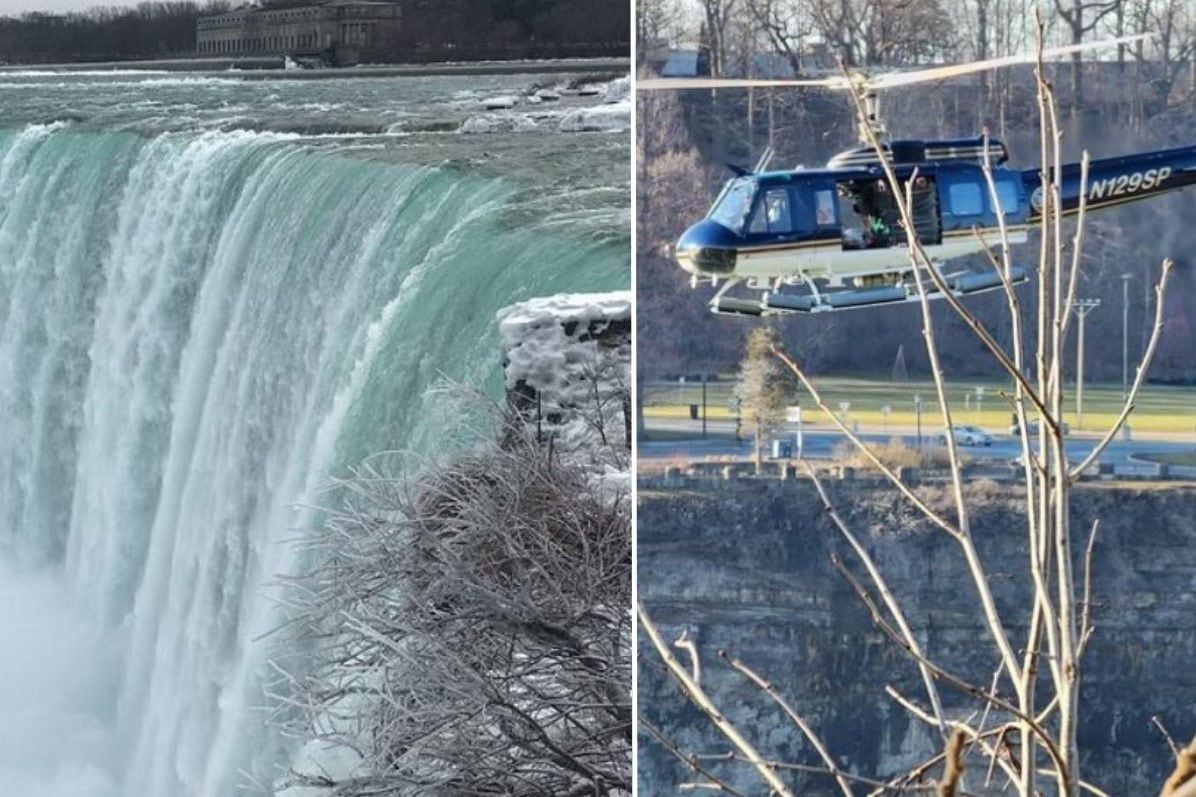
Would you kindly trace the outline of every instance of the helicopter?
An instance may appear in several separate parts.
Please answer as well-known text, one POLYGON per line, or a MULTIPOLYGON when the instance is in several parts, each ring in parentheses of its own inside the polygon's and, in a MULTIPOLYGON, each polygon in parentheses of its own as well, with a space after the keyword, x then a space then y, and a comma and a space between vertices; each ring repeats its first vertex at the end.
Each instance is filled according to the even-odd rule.
MULTIPOLYGON (((1043 201, 1040 170, 1010 168, 1006 145, 988 136, 931 141, 890 139, 880 115, 879 93, 885 90, 1141 40, 1140 35, 1045 49, 1041 52, 873 75, 858 70, 832 77, 770 80, 728 78, 660 78, 639 80, 637 90, 809 87, 856 92, 861 102, 859 145, 831 157, 824 168, 765 171, 773 151, 767 150, 753 170, 731 167, 736 175, 726 182, 705 217, 687 229, 674 247, 674 257, 695 286, 708 282, 719 289, 709 303, 715 313, 755 317, 864 308, 920 300, 908 253, 908 239, 874 140, 909 200, 914 236, 935 265, 984 251, 1004 226, 1009 244, 1026 243, 1029 229, 1042 218, 1043 201), (756 294, 746 299, 728 293, 741 283, 756 294), (805 286, 806 292, 785 291, 789 286, 805 286), (992 190, 984 171, 989 164, 992 190)), ((1085 213, 1141 200, 1196 184, 1196 145, 1089 161, 1085 213)), ((1014 264, 1010 274, 970 272, 942 273, 945 286, 956 296, 969 296, 1027 280, 1027 268, 1014 264)), ((1064 164, 1057 179, 1060 215, 1075 215, 1081 206, 1081 163, 1064 164)), ((931 298, 942 296, 933 285, 926 286, 931 298)))

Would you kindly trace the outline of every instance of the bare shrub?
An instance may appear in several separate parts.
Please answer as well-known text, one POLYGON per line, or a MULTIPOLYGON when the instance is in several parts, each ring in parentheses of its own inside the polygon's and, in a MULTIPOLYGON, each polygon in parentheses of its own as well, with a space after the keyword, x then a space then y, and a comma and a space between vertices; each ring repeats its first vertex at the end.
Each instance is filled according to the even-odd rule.
POLYGON ((344 482, 344 507, 330 515, 312 546, 312 566, 294 581, 297 616, 291 630, 309 655, 283 674, 275 690, 285 707, 275 718, 291 735, 353 751, 360 759, 359 772, 351 777, 295 772, 291 782, 345 796, 421 793, 532 795, 605 795, 631 792, 631 743, 630 654, 631 548, 629 499, 597 484, 593 473, 538 442, 520 419, 506 415, 492 442, 407 478, 395 478, 375 466, 364 467, 344 482))
MULTIPOLYGON (((905 467, 916 468, 947 468, 950 464, 946 449, 940 446, 930 445, 919 447, 909 445, 899 438, 892 438, 889 442, 872 445, 871 450, 886 467, 893 468, 905 467)), ((845 441, 836 445, 832 453, 834 461, 838 464, 864 469, 873 468, 874 464, 855 444, 845 441)))

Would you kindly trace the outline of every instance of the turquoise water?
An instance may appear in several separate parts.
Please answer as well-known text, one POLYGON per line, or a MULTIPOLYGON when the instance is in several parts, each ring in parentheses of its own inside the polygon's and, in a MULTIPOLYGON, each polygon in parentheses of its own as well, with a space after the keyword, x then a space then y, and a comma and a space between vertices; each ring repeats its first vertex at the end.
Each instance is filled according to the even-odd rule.
MULTIPOLYGON (((451 445, 438 385, 445 379, 473 381, 500 395, 501 360, 493 313, 510 302, 550 292, 624 288, 629 282, 627 134, 502 133, 494 135, 359 133, 331 138, 275 129, 276 108, 244 126, 239 111, 221 123, 161 124, 137 109, 140 102, 217 105, 220 83, 182 85, 178 95, 121 80, 46 76, 40 121, 29 118, 32 99, 0 87, 0 104, 20 111, 0 136, 0 576, 6 604, 0 611, 0 700, 20 709, 0 713, 0 780, 28 797, 225 797, 255 776, 268 783, 286 761, 286 746, 263 727, 263 683, 281 615, 275 582, 295 568, 296 545, 333 477, 374 451, 398 449, 431 454, 451 445), (40 656, 73 662, 68 668, 21 665, 40 656), (104 112, 87 117, 79 98, 104 112)), ((330 82, 238 86, 243 103, 271 109, 271 93, 330 92, 330 82)), ((396 90, 393 107, 419 102, 396 90)), ((384 82, 368 86, 380 108, 384 82)))

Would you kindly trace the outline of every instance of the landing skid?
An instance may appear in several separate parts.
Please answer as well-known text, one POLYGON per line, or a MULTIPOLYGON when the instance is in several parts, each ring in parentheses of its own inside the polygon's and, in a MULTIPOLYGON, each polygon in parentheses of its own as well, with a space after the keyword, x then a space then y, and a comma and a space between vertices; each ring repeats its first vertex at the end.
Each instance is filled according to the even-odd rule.
MULTIPOLYGON (((801 313, 813 313, 855 309, 919 301, 919 295, 915 284, 903 284, 874 288, 852 289, 830 292, 803 294, 790 294, 766 292, 757 298, 739 298, 725 295, 734 282, 725 285, 710 302, 711 311, 719 314, 757 317, 801 313)), ((953 296, 960 297, 971 296, 1003 287, 1001 276, 994 272, 975 273, 964 272, 943 277, 953 296)), ((1019 284, 1027 280, 1027 269, 1022 266, 1012 266, 1012 284, 1019 284)), ((925 282, 928 298, 942 298, 942 294, 927 278, 925 282)))

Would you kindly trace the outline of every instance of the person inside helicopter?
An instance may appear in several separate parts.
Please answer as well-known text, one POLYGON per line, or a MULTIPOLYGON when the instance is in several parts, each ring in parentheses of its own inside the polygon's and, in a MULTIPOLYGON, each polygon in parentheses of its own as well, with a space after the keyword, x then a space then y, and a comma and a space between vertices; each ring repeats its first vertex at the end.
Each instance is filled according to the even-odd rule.
POLYGON ((874 212, 866 217, 867 223, 865 238, 867 248, 882 248, 890 245, 892 238, 891 229, 879 212, 874 212))
POLYGON ((851 208, 855 217, 855 224, 845 223, 843 231, 844 249, 868 249, 889 247, 893 242, 892 228, 886 217, 886 204, 880 190, 873 183, 840 185, 840 195, 852 200, 851 208))
POLYGON ((890 246, 892 242, 892 228, 886 220, 886 211, 890 211, 892 203, 888 199, 887 189, 883 182, 879 181, 874 185, 861 188, 861 199, 865 212, 865 243, 867 248, 882 248, 890 246))

